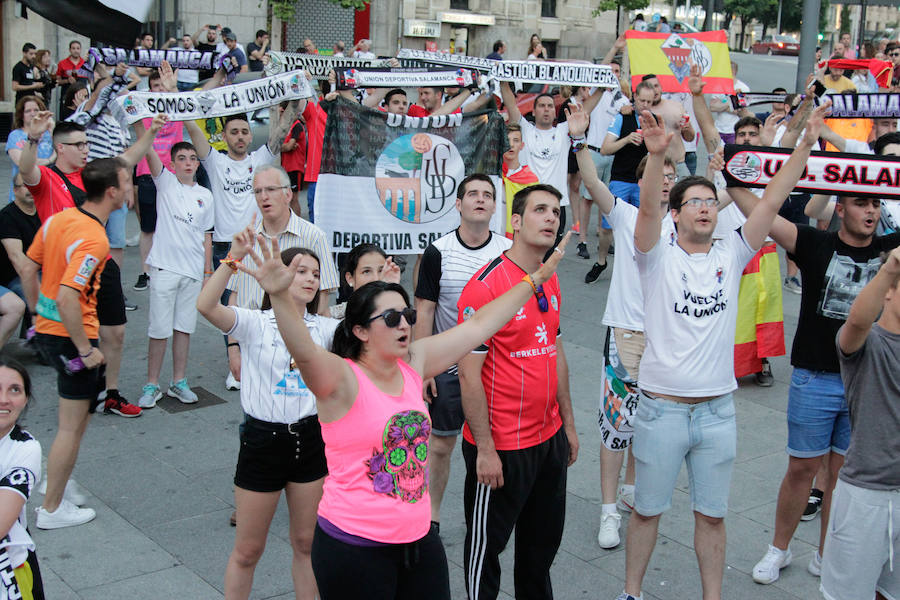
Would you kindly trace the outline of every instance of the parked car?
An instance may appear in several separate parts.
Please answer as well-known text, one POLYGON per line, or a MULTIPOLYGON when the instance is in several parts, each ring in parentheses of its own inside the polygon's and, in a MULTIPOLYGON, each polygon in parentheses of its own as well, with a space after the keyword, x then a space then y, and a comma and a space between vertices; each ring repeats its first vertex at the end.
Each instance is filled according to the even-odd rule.
POLYGON ((799 41, 790 36, 784 35, 776 35, 774 36, 766 36, 763 40, 752 45, 750 49, 751 54, 783 55, 798 56, 799 52, 799 41))
POLYGON ((548 93, 553 97, 555 112, 558 112, 560 106, 563 102, 563 98, 560 94, 559 86, 546 84, 530 83, 528 84, 523 84, 523 90, 517 94, 516 103, 521 115, 525 116, 530 115, 533 111, 535 100, 539 94, 548 93))
MULTIPOLYGON (((670 21, 669 23, 672 33, 698 33, 700 30, 688 23, 680 21, 670 21)), ((653 22, 647 24, 647 31, 652 32, 658 31, 661 22, 653 22)))

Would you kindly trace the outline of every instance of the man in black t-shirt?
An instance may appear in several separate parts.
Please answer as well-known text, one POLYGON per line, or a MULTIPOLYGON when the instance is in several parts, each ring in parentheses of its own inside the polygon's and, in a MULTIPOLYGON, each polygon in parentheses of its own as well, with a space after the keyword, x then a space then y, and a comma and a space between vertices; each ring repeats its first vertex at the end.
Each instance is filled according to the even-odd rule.
POLYGON ((32 195, 22 181, 21 174, 16 174, 14 181, 14 201, 6 205, 0 212, 0 243, 3 247, 0 251, 0 285, 14 291, 24 302, 25 298, 20 276, 24 262, 29 260, 25 254, 41 225, 34 203, 32 195))
MULTIPOLYGON (((900 234, 875 236, 881 212, 880 200, 872 198, 840 197, 835 210, 841 221, 839 231, 827 232, 777 218, 770 235, 799 266, 802 276, 801 307, 790 360, 794 368, 790 385, 787 416, 789 466, 780 487, 777 504, 773 541, 764 557, 753 569, 753 580, 767 585, 778 579, 780 570, 791 562, 792 556, 788 546, 808 502, 810 487, 824 457, 828 455, 828 481, 817 481, 817 487, 824 491, 822 510, 819 551, 813 555, 807 570, 817 576, 821 569, 821 552, 828 527, 832 491, 850 441, 849 415, 834 341, 838 330, 845 321, 856 296, 876 274, 881 264, 881 254, 900 245, 900 234)), ((746 197, 748 190, 728 188, 737 202, 746 197)))
MULTIPOLYGON (((218 31, 222 27, 219 25, 203 25, 192 37, 196 49, 202 52, 215 52, 217 48, 218 31)), ((199 79, 202 81, 211 77, 215 74, 216 69, 201 69, 199 72, 199 79)))
POLYGON ((13 66, 12 73, 12 88, 16 93, 15 99, 17 103, 21 97, 31 95, 45 86, 41 80, 35 81, 34 70, 34 63, 36 52, 36 48, 34 44, 30 43, 25 43, 22 48, 22 59, 13 66))
POLYGON ((264 30, 257 30, 256 37, 254 42, 248 43, 246 48, 249 71, 258 72, 264 70, 263 57, 267 52, 269 47, 269 34, 264 30))

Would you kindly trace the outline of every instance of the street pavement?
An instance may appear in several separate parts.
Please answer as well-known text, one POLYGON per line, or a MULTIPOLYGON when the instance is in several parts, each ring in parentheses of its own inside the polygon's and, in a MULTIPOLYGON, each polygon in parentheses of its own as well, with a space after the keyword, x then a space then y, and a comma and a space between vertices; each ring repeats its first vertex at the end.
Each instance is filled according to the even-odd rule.
MULTIPOLYGON (((48 599, 134 600, 179 597, 201 600, 222 598, 224 571, 236 531, 227 523, 234 506, 232 481, 238 450, 238 427, 241 417, 239 393, 223 389, 227 368, 221 334, 200 317, 191 345, 188 381, 202 396, 200 404, 187 408, 168 398, 136 419, 97 415, 88 427, 74 475, 98 517, 84 526, 52 531, 33 530, 48 599)), ((601 550, 596 541, 600 515, 599 454, 600 441, 596 423, 605 328, 600 323, 609 286, 609 268, 595 285, 585 285, 582 278, 594 260, 579 259, 571 246, 559 269, 563 292, 562 333, 570 368, 571 389, 581 447, 578 461, 569 470, 566 529, 552 572, 556 598, 614 599, 623 589, 627 516, 623 519, 622 544, 614 550, 601 550)), ((794 562, 772 586, 758 586, 749 575, 771 540, 778 487, 786 466, 786 407, 790 368, 786 357, 773 359, 774 387, 758 388, 751 377, 743 379, 735 396, 738 430, 738 451, 731 488, 724 592, 731 599, 789 600, 819 598, 818 581, 805 570, 818 539, 819 519, 800 524, 793 546, 794 562)), ((659 539, 645 579, 644 595, 646 599, 675 600, 701 597, 701 589, 692 540, 693 525, 685 470, 681 471, 671 510, 661 518, 659 539)), ((148 295, 131 289, 140 269, 138 248, 127 248, 122 272, 126 295, 141 308, 129 313, 120 386, 123 395, 136 402, 146 377, 148 295)), ((257 569, 251 598, 293 598, 287 513, 282 500, 272 524, 264 555, 257 569)), ((456 449, 442 514, 442 536, 448 555, 453 598, 465 598, 462 563, 465 528, 462 506, 463 462, 456 449)), ((35 382, 34 399, 21 423, 42 443, 45 457, 56 430, 55 372, 32 361, 27 364, 35 382)), ((796 325, 800 297, 788 293, 783 297, 788 350, 796 325)), ((513 556, 509 548, 503 556, 502 598, 511 598, 513 556)), ((5 155, 0 162, 0 190, 9 185, 9 161, 5 155)), ((596 212, 589 241, 593 259, 596 249, 596 212)), ((168 353, 160 382, 169 381, 171 365, 168 353)), ((37 492, 29 503, 29 519, 41 499, 37 492)), ((129 235, 138 232, 133 213, 128 220, 129 235)), ((411 288, 408 271, 404 283, 411 288)))

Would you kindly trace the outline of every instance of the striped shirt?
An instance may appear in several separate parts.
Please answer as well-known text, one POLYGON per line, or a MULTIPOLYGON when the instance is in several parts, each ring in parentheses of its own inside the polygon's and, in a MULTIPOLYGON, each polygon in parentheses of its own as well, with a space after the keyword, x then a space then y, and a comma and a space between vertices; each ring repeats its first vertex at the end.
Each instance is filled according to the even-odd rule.
POLYGON ((458 229, 434 241, 426 248, 423 257, 415 296, 436 303, 433 334, 440 333, 456 325, 458 315, 457 302, 463 289, 475 273, 489 262, 511 247, 512 241, 491 231, 489 238, 482 244, 476 247, 467 246, 460 237, 458 229))
MULTIPOLYGON (((254 418, 272 423, 293 423, 317 413, 315 398, 304 382, 298 369, 293 368, 292 360, 278 330, 273 310, 260 311, 230 306, 236 316, 234 326, 226 333, 237 340, 240 345, 242 359, 241 370, 241 402, 243 411, 254 418)), ((340 322, 334 319, 305 313, 304 322, 316 344, 330 349, 336 327, 340 322)))
MULTIPOLYGON (((103 158, 111 158, 122 154, 130 145, 130 133, 123 129, 118 120, 111 116, 107 110, 103 110, 97 117, 86 125, 86 132, 87 140, 90 144, 88 152, 88 161, 103 158)), ((81 122, 84 104, 82 104, 76 112, 69 117, 68 121, 81 122)))
MULTIPOLYGON (((291 212, 287 228, 275 236, 281 250, 293 247, 300 247, 312 250, 320 259, 320 288, 323 292, 338 288, 338 273, 324 231, 320 228, 291 212)), ((257 309, 262 305, 264 292, 254 277, 239 270, 231 276, 228 288, 237 294, 236 305, 244 308, 257 309)), ((257 224, 257 231, 270 241, 272 237, 264 231, 262 220, 257 224)), ((247 267, 253 269, 255 265, 248 254, 241 262, 247 267)), ((254 252, 261 256, 261 249, 257 239, 254 243, 254 252)))

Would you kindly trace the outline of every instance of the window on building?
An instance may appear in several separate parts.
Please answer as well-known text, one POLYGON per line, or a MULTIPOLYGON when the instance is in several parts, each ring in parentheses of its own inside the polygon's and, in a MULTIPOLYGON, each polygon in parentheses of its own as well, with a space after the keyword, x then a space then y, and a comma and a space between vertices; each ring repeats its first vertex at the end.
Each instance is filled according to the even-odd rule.
POLYGON ((542 44, 546 50, 548 58, 553 58, 557 57, 557 41, 553 40, 542 40, 542 44))
POLYGON ((469 10, 469 0, 450 0, 450 8, 457 10, 469 10))
POLYGON ((556 0, 541 0, 541 17, 556 17, 556 0))

